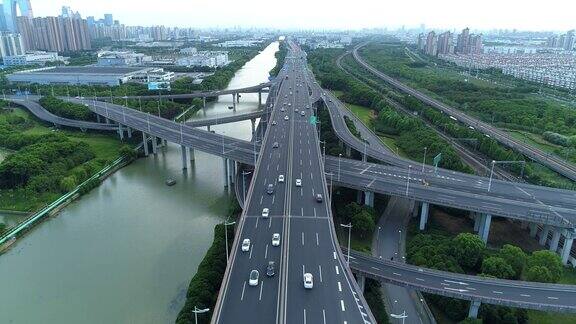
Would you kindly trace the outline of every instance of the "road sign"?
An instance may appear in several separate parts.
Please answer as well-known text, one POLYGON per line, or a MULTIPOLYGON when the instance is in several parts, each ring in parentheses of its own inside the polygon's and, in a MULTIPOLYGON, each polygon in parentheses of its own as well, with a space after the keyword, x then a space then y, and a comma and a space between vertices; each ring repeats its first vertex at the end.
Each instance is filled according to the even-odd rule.
POLYGON ((433 162, 434 166, 437 167, 439 163, 440 162, 442 157, 442 153, 439 153, 438 155, 434 157, 433 162))
POLYGON ((312 125, 316 125, 317 121, 317 120, 316 116, 310 116, 310 119, 309 120, 312 125))

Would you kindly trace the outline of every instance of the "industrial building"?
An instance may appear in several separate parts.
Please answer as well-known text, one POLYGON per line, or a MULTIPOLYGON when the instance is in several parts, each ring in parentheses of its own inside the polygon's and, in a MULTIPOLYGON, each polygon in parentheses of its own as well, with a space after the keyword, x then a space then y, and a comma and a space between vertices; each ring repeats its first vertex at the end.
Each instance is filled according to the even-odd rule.
POLYGON ((79 84, 90 85, 103 85, 114 86, 131 82, 136 83, 163 82, 170 82, 175 78, 175 73, 165 71, 161 68, 145 67, 111 67, 87 66, 85 67, 56 67, 42 68, 16 72, 8 75, 7 78, 10 82, 25 83, 50 84, 64 84, 75 85, 79 84))

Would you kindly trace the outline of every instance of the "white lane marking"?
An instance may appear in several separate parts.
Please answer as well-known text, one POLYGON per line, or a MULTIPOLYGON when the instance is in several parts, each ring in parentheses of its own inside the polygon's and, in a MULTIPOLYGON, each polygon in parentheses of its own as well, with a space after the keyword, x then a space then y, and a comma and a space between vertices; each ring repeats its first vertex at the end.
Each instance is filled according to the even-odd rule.
POLYGON ((304 309, 303 312, 304 320, 304 324, 306 324, 306 309, 304 309))
POLYGON ((549 299, 554 300, 558 300, 558 298, 556 297, 546 297, 549 299))
POLYGON ((379 271, 380 269, 380 268, 372 266, 371 267, 371 268, 379 271))
POLYGON ((259 218, 261 217, 257 217, 256 220, 255 224, 255 228, 259 227, 258 226, 259 218))
POLYGON ((421 278, 414 278, 418 281, 420 281, 424 282, 425 280, 421 278))
POLYGON ((279 163, 276 168, 276 171, 280 170, 279 169, 279 163))
POLYGON ((531 297, 531 295, 525 294, 520 294, 520 296, 525 297, 531 297))
POLYGON ((319 235, 320 234, 316 233, 316 241, 318 247, 319 245, 319 235))
POLYGON ((268 248, 268 244, 266 244, 265 251, 265 259, 267 259, 268 248))
POLYGON ((444 280, 445 282, 457 284, 462 285, 468 286, 468 284, 464 282, 455 281, 449 280, 444 280))
POLYGON ((272 204, 274 204, 275 198, 275 196, 272 196, 272 204))
POLYGON ((262 294, 264 281, 261 281, 260 286, 259 300, 263 299, 262 298, 262 294))
POLYGON ((333 252, 333 257, 335 261, 337 258, 336 252, 333 252))
POLYGON ((344 301, 342 300, 340 300, 341 308, 344 313, 345 311, 344 301))
POLYGON ((492 293, 499 294, 503 294, 503 292, 499 291, 492 291, 492 293))
POLYGON ((327 323, 326 320, 325 310, 323 308, 322 312, 323 318, 323 323, 326 324, 327 323))
POLYGON ((243 301, 244 293, 245 289, 246 281, 244 281, 241 295, 241 301, 243 301))
POLYGON ((401 274, 394 272, 392 273, 397 276, 403 276, 401 274))
POLYGON ((250 249, 249 259, 251 259, 252 253, 254 248, 253 247, 254 244, 251 244, 250 249))
POLYGON ((301 235, 301 240, 303 247, 304 245, 304 232, 302 232, 301 235))
POLYGON ((272 218, 269 218, 269 228, 271 228, 272 218))
POLYGON ((267 171, 269 171, 270 165, 269 163, 267 166, 267 171))
POLYGON ((262 205, 263 197, 264 196, 261 196, 260 203, 258 204, 262 205))
POLYGON ((305 267, 306 266, 302 265, 302 275, 304 275, 305 271, 305 267))
POLYGON ((339 268, 336 264, 335 268, 336 274, 339 275, 339 268))
POLYGON ((301 212, 302 218, 304 216, 303 207, 301 208, 301 212))
POLYGON ((313 211, 314 217, 317 217, 316 212, 316 210, 314 206, 313 211))
POLYGON ((319 274, 320 282, 321 282, 323 281, 322 276, 322 269, 321 265, 318 265, 319 269, 319 274))

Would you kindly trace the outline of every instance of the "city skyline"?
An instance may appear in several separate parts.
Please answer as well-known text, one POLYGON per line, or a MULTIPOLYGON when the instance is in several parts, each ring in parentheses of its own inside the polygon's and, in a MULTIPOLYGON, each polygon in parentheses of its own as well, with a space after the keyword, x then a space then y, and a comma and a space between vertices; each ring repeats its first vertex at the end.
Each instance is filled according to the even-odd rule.
POLYGON ((405 2, 390 4, 374 3, 368 0, 361 0, 353 6, 337 6, 326 1, 310 3, 303 0, 296 0, 293 5, 283 7, 279 10, 270 7, 271 10, 257 10, 266 7, 270 3, 262 0, 247 0, 239 4, 235 2, 215 7, 214 3, 203 0, 198 1, 192 5, 182 0, 164 0, 162 6, 151 6, 140 1, 130 0, 119 2, 111 0, 102 0, 97 2, 88 2, 84 0, 67 0, 59 3, 31 0, 35 16, 53 16, 61 14, 61 6, 68 6, 81 13, 84 18, 88 16, 103 17, 105 13, 113 14, 114 18, 127 25, 162 25, 178 27, 217 28, 230 28, 234 27, 253 28, 308 29, 345 29, 418 27, 422 24, 434 29, 461 29, 468 26, 473 30, 510 29, 537 31, 562 31, 574 29, 576 25, 571 14, 576 9, 576 5, 559 0, 548 0, 545 7, 536 3, 528 3, 517 0, 505 2, 494 0, 485 0, 481 6, 468 6, 459 10, 461 3, 453 0, 442 0, 433 2, 421 1, 405 2), (317 15, 323 11, 326 15, 317 15))

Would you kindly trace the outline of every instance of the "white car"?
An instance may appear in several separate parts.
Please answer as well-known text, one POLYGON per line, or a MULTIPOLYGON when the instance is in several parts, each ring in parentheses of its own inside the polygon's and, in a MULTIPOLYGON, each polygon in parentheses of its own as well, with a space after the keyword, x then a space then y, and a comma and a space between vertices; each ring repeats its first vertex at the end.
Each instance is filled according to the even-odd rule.
POLYGON ((278 176, 278 181, 279 183, 283 183, 285 179, 284 178, 284 174, 283 176, 282 174, 278 176))
POLYGON ((274 233, 272 237, 272 246, 279 246, 280 244, 280 234, 278 233, 274 233))
POLYGON ((288 121, 289 119, 288 115, 287 117, 286 115, 284 118, 285 121, 288 121))
POLYGON ((249 281, 249 285, 252 286, 257 286, 259 282, 259 273, 257 270, 253 270, 250 272, 249 281))
POLYGON ((263 208, 262 213, 262 217, 268 217, 269 215, 269 208, 263 208))
POLYGON ((277 122, 276 121, 272 121, 272 125, 277 125, 277 122))
POLYGON ((301 179, 296 179, 296 182, 295 183, 297 187, 301 187, 302 186, 302 182, 301 179))
POLYGON ((311 273, 305 273, 303 276, 304 288, 308 289, 312 289, 313 287, 313 277, 311 273))
POLYGON ((250 239, 244 239, 242 243, 241 250, 244 252, 248 252, 250 249, 250 239))

